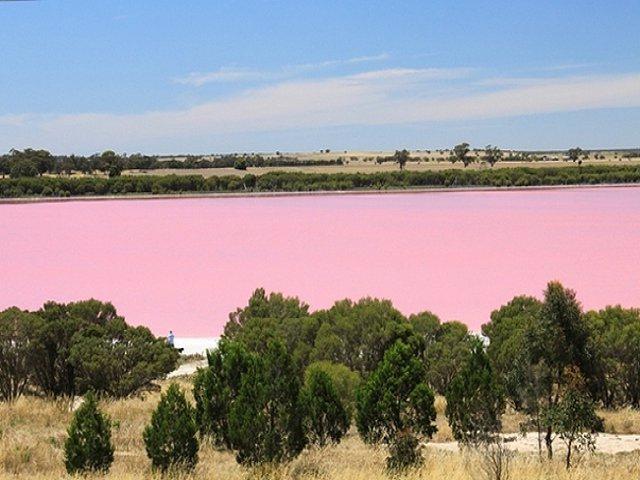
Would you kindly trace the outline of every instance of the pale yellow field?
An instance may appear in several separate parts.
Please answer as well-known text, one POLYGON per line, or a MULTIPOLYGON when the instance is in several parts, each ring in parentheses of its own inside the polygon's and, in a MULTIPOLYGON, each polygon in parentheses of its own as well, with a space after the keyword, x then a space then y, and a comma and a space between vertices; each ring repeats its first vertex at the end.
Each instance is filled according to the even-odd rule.
MULTIPOLYGON (((130 170, 122 173, 128 175, 202 175, 206 177, 212 176, 233 175, 242 176, 248 173, 259 175, 270 172, 277 171, 313 173, 372 173, 398 170, 397 164, 390 162, 378 164, 374 161, 353 160, 344 165, 310 166, 264 167, 249 167, 245 172, 231 168, 192 169, 161 169, 141 171, 137 170, 130 170)), ((415 171, 434 171, 452 169, 465 169, 464 165, 459 162, 454 163, 444 160, 436 161, 411 161, 406 164, 406 170, 415 171)), ((498 162, 493 168, 531 167, 535 168, 548 167, 562 167, 577 166, 571 161, 524 161, 522 162, 498 162)), ((582 165, 640 165, 640 159, 619 159, 607 158, 603 160, 584 160, 582 165)), ((466 169, 487 169, 492 168, 481 162, 473 162, 466 169)))
MULTIPOLYGON (((49 479, 65 477, 62 448, 66 437, 66 427, 71 418, 68 404, 31 398, 22 398, 14 405, 0 404, 0 479, 49 479)), ((347 480, 375 480, 389 478, 385 471, 385 450, 364 445, 353 430, 339 446, 319 451, 309 451, 290 464, 271 474, 269 478, 347 480)), ((116 447, 115 461, 109 475, 100 478, 119 480, 138 478, 153 478, 142 440, 142 432, 159 397, 159 393, 150 393, 141 398, 101 403, 114 422, 113 441, 116 447)), ((630 453, 613 455, 599 454, 587 457, 572 471, 566 472, 559 454, 553 462, 540 461, 535 454, 515 454, 511 467, 511 478, 532 480, 553 479, 637 479, 640 475, 640 451, 630 453)), ((479 473, 479 458, 467 455, 428 447, 424 450, 425 464, 406 478, 412 479, 457 480, 483 478, 479 473)), ((255 472, 250 472, 238 466, 230 453, 217 451, 208 444, 201 447, 199 464, 192 478, 229 479, 255 478, 255 472)), ((640 413, 627 410, 606 415, 608 427, 634 432, 640 431, 640 413)), ((450 432, 443 415, 444 399, 437 399, 439 432, 433 441, 445 441, 450 439, 450 432)), ((517 431, 520 417, 508 414, 505 420, 505 431, 517 431)), ((189 383, 181 379, 182 386, 190 389, 189 383)))

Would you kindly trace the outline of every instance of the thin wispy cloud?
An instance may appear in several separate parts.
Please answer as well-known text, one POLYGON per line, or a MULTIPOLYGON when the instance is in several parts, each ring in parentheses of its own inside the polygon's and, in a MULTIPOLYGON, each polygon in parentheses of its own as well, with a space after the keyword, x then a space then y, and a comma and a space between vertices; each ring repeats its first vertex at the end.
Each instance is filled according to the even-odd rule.
POLYGON ((368 126, 512 117, 525 115, 605 108, 640 107, 640 73, 610 75, 570 76, 542 79, 529 83, 495 85, 477 90, 469 87, 478 80, 470 69, 384 69, 315 80, 289 80, 243 91, 189 108, 119 115, 100 113, 22 116, 19 125, 9 117, 0 117, 0 124, 5 124, 0 134, 0 145, 6 148, 34 145, 45 145, 57 151, 94 151, 106 148, 129 149, 136 145, 148 145, 169 138, 176 144, 186 144, 211 135, 242 134, 346 126, 368 126), (446 94, 437 87, 447 85, 446 94))
POLYGON ((343 66, 383 61, 390 58, 389 54, 383 53, 377 55, 352 57, 347 59, 329 60, 313 63, 290 65, 284 66, 276 70, 257 70, 245 68, 233 67, 222 67, 216 70, 209 72, 192 72, 183 77, 174 79, 175 83, 197 87, 210 83, 223 83, 283 80, 300 74, 306 72, 343 66))

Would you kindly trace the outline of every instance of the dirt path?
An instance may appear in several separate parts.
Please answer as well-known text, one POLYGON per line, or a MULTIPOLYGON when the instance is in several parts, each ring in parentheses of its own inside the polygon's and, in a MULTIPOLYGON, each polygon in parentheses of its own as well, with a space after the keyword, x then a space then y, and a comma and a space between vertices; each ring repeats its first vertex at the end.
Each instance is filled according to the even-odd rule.
POLYGON ((197 369, 203 367, 207 365, 207 360, 199 360, 192 362, 186 363, 181 365, 175 370, 167 375, 167 378, 174 378, 178 377, 191 375, 195 373, 197 369))
MULTIPOLYGON (((640 435, 634 434, 611 434, 603 433, 596 436, 596 452, 600 453, 617 454, 615 453, 629 452, 640 449, 640 435)), ((505 445, 511 450, 526 453, 534 453, 538 451, 537 433, 533 432, 529 432, 525 436, 513 434, 504 435, 505 445)), ((458 446, 457 442, 446 442, 436 443, 435 442, 426 444, 431 448, 449 451, 458 451, 458 446)), ((554 451, 566 451, 566 448, 561 439, 557 438, 554 442, 554 451)))

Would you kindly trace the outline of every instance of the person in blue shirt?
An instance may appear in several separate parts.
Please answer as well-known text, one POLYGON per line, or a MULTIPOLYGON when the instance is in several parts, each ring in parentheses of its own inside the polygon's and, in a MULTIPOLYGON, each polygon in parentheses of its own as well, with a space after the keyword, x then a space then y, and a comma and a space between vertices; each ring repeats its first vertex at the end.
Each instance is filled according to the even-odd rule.
POLYGON ((167 337, 168 344, 172 346, 173 347, 175 346, 174 343, 175 336, 174 335, 171 329, 167 337))

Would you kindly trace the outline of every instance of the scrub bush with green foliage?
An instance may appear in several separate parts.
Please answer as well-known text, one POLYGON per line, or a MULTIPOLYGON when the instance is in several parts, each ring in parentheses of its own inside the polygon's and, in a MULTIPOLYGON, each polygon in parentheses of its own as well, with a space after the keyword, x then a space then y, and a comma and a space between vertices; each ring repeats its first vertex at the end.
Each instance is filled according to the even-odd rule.
POLYGON ((193 471, 198 461, 198 452, 199 446, 193 408, 186 399, 183 391, 175 383, 170 385, 167 391, 162 395, 159 403, 152 415, 151 422, 145 429, 143 435, 147 454, 152 463, 152 468, 163 473, 170 471, 193 471))
POLYGON ((334 386, 330 376, 322 370, 316 369, 310 372, 301 393, 302 402, 305 411, 304 424, 309 444, 323 447, 330 443, 338 444, 350 427, 349 416, 334 386))
POLYGON ((420 442, 429 440, 437 430, 435 425, 436 411, 434 405, 434 394, 428 386, 423 364, 410 346, 398 341, 387 351, 379 365, 358 392, 357 428, 366 443, 385 443, 390 446, 388 464, 392 468, 397 465, 418 464, 421 457, 419 449, 420 442), (412 452, 406 451, 413 444, 412 452))
POLYGON ((114 448, 111 441, 111 420, 101 412, 98 408, 95 396, 92 392, 88 392, 82 404, 75 413, 68 429, 68 436, 64 444, 65 462, 66 471, 70 474, 96 472, 106 473, 110 468, 114 458, 114 448))
POLYGON ((501 430, 501 417, 505 408, 505 403, 503 391, 491 367, 488 357, 480 340, 476 340, 470 357, 463 368, 454 378, 448 388, 445 396, 447 401, 445 412, 454 437, 462 446, 477 446, 493 442, 501 430))
POLYGON ((300 384, 297 372, 284 346, 279 342, 271 341, 263 355, 254 354, 248 370, 242 375, 240 388, 236 397, 229 410, 229 435, 238 463, 247 466, 256 466, 286 462, 298 456, 307 444, 303 425, 304 411, 300 396, 300 384))
POLYGON ((198 370, 194 378, 193 391, 195 402, 195 417, 201 436, 210 438, 216 446, 231 449, 232 447, 229 431, 229 410, 234 403, 239 393, 243 376, 249 369, 254 361, 254 357, 240 343, 222 339, 216 350, 207 352, 208 365, 198 370))

